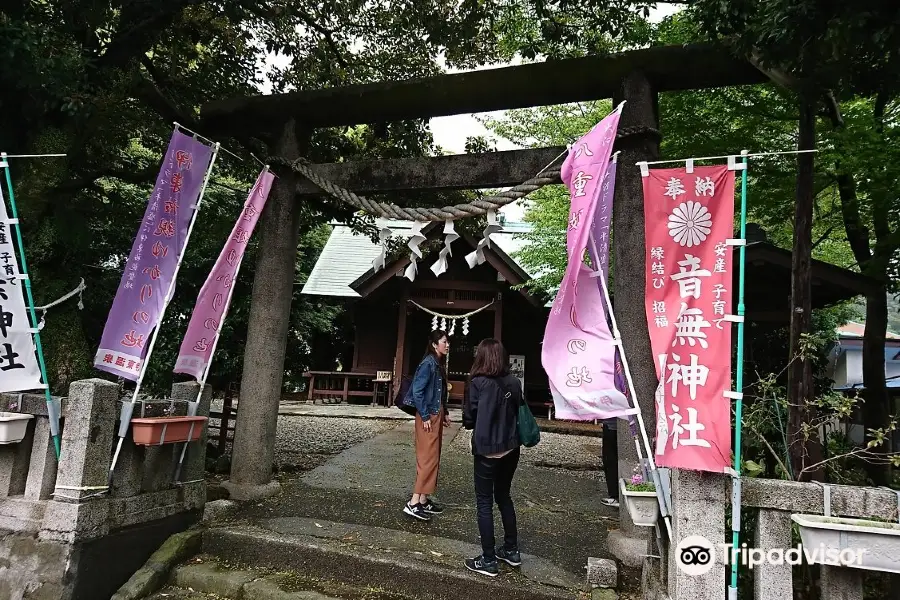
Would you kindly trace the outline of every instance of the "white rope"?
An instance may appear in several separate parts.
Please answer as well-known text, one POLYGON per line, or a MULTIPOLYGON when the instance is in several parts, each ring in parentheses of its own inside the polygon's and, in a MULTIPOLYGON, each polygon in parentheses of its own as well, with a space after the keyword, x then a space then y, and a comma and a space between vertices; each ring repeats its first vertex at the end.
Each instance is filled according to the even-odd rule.
POLYGON ((45 325, 45 318, 47 310, 68 300, 77 294, 79 296, 78 307, 80 311, 84 309, 82 293, 86 287, 85 280, 81 278, 80 284, 73 290, 56 300, 46 305, 38 307, 34 309, 41 312, 40 320, 37 327, 38 331, 42 330, 45 325))
MULTIPOLYGON (((46 305, 38 307, 35 307, 35 310, 46 312, 46 310, 61 303, 78 294, 80 296, 84 289, 86 289, 86 285, 84 280, 82 277, 80 284, 73 290, 56 300, 46 305)), ((83 305, 80 297, 79 302, 79 309, 83 310, 83 305)))
POLYGON ((490 307, 495 302, 492 301, 484 306, 477 309, 469 313, 458 315, 447 315, 436 312, 422 306, 412 300, 407 300, 412 304, 431 315, 439 318, 455 320, 458 319, 466 319, 490 307))

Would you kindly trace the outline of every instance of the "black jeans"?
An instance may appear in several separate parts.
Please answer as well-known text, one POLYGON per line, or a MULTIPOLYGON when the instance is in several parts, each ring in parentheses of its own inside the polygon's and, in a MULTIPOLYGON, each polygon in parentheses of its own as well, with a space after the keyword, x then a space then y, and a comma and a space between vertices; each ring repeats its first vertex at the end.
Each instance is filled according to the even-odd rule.
POLYGON ((603 425, 602 450, 602 459, 608 494, 608 498, 618 499, 618 463, 617 440, 617 431, 603 425))
POLYGON ((511 484, 520 459, 520 449, 518 447, 500 459, 492 459, 481 456, 474 456, 474 477, 476 496, 478 525, 484 557, 489 560, 495 560, 495 544, 493 506, 495 500, 500 511, 504 532, 504 547, 508 550, 518 550, 516 516, 510 493, 511 484))

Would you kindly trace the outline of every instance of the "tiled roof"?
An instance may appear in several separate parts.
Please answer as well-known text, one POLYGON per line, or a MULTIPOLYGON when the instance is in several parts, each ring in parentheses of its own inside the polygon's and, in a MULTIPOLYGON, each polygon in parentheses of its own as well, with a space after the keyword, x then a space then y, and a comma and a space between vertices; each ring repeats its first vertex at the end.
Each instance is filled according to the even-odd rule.
MULTIPOLYGON (((367 272, 372 266, 373 261, 379 253, 379 247, 367 236, 360 234, 354 234, 349 226, 339 223, 332 223, 333 230, 301 293, 311 295, 345 297, 360 297, 349 285, 367 272)), ((514 260, 513 253, 521 249, 526 242, 516 235, 530 231, 530 225, 525 223, 504 223, 504 230, 491 236, 491 241, 514 260)), ((394 237, 408 238, 413 221, 402 221, 379 219, 375 221, 378 227, 386 226, 390 228, 394 237)), ((462 256, 455 253, 451 260, 463 260, 462 256)))

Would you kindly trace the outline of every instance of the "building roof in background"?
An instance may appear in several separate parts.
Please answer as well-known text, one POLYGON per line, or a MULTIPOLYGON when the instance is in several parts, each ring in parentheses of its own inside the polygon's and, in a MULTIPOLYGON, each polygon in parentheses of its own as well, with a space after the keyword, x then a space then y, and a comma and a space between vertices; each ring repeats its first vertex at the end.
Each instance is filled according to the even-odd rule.
MULTIPOLYGON (((359 294, 350 285, 372 268, 373 260, 378 256, 380 249, 368 236, 354 233, 345 223, 332 222, 333 229, 323 249, 302 290, 303 294, 337 297, 360 298, 359 294)), ((516 234, 528 233, 532 229, 529 223, 507 222, 503 224, 503 230, 492 235, 490 240, 506 254, 525 272, 532 276, 512 255, 527 243, 516 234)), ((393 237, 405 239, 409 237, 413 222, 387 219, 376 219, 376 227, 390 227, 393 237)))
MULTIPOLYGON (((863 339, 866 324, 852 321, 836 329, 840 338, 845 340, 854 339, 863 339)), ((886 339, 900 341, 900 335, 888 332, 886 334, 886 339)))

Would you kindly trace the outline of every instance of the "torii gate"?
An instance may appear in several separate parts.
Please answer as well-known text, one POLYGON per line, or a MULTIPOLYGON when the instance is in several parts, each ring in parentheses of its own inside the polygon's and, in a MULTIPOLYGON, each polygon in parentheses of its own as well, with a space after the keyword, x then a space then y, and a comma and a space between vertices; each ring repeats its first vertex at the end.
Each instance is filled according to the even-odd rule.
MULTIPOLYGON (((628 100, 621 117, 615 150, 621 151, 614 200, 613 247, 615 263, 644 268, 644 234, 641 178, 636 162, 658 159, 660 136, 658 129, 658 93, 764 83, 768 78, 750 63, 733 58, 720 47, 700 45, 656 47, 611 55, 547 62, 419 79, 223 100, 205 105, 201 112, 203 130, 217 136, 264 139, 271 154, 293 162, 306 152, 312 129, 492 111, 612 98, 614 103, 628 100)), ((234 499, 261 498, 276 492, 278 485, 272 479, 276 426, 291 305, 299 222, 298 197, 321 191, 291 169, 281 169, 262 218, 260 248, 253 287, 230 479, 226 484, 234 499)), ((504 152, 317 165, 316 170, 337 185, 357 192, 494 188, 522 183, 559 154, 561 147, 504 152)), ((614 284, 615 310, 645 423, 655 423, 653 400, 657 383, 644 311, 644 278, 615 277, 614 284)), ((610 536, 610 550, 631 566, 639 566, 647 552, 646 534, 636 531, 623 510, 619 537, 610 536)), ((637 463, 635 448, 628 436, 619 437, 620 472, 629 472, 637 463)))

